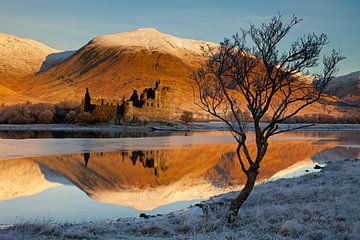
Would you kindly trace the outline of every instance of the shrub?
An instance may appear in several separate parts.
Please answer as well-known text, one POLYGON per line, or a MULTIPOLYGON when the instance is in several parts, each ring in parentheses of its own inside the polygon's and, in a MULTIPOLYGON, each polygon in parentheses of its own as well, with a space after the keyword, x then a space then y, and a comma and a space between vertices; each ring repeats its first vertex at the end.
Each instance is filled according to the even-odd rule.
POLYGON ((193 113, 189 111, 184 111, 180 117, 181 122, 185 123, 183 124, 188 124, 192 122, 193 122, 194 118, 193 120, 193 113))
POLYGON ((78 123, 89 124, 94 123, 94 121, 93 117, 90 113, 86 112, 81 112, 81 113, 77 115, 77 117, 76 122, 78 123))
POLYGON ((12 124, 30 124, 35 122, 30 116, 26 115, 22 115, 16 114, 18 115, 12 115, 7 119, 7 123, 12 124))
POLYGON ((29 124, 33 123, 44 122, 48 123, 52 122, 52 117, 54 110, 53 105, 49 104, 42 103, 34 104, 27 103, 25 104, 18 104, 6 107, 0 110, 0 123, 19 124, 29 124))
POLYGON ((67 113, 65 117, 65 121, 68 123, 74 123, 76 121, 77 117, 77 113, 73 110, 71 110, 71 111, 67 113))
POLYGON ((69 117, 71 118, 67 118, 67 114, 71 112, 72 111, 76 113, 76 114, 80 112, 80 108, 79 103, 75 102, 63 102, 56 104, 54 108, 55 108, 54 121, 57 123, 71 123, 75 121, 76 117, 73 120, 74 114, 72 113, 69 117))
POLYGON ((53 112, 50 111, 50 110, 46 110, 42 112, 38 115, 38 119, 37 123, 44 124, 48 124, 53 122, 53 118, 54 116, 53 112))

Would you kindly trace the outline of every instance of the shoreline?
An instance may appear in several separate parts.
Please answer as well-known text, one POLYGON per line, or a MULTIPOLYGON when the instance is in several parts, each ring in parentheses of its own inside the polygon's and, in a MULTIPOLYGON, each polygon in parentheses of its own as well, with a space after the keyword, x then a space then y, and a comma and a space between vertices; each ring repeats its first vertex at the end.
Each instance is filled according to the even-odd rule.
MULTIPOLYGON (((190 125, 184 125, 177 123, 172 123, 167 125, 152 123, 154 124, 138 125, 133 124, 115 125, 92 125, 70 124, 21 124, 17 125, 13 124, 0 124, 0 131, 54 131, 73 132, 77 131, 82 132, 142 132, 154 131, 175 132, 184 132, 207 131, 229 131, 224 124, 220 122, 195 122, 190 125)), ((314 124, 314 125, 296 130, 294 131, 360 131, 360 124, 314 124)), ((308 125, 310 124, 279 124, 279 129, 286 129, 289 127, 299 127, 308 125)), ((254 130, 250 123, 247 127, 248 131, 254 130)))
POLYGON ((191 206, 183 210, 162 215, 154 216, 143 215, 136 218, 120 218, 116 220, 97 221, 81 223, 31 222, 10 225, 0 224, 0 235, 2 239, 56 239, 60 238, 69 239, 116 239, 120 238, 145 239, 151 238, 200 239, 283 239, 356 239, 360 236, 360 205, 356 204, 360 196, 360 163, 358 159, 330 162, 319 172, 311 173, 294 178, 281 179, 258 184, 241 209, 237 220, 234 225, 230 226, 225 223, 224 216, 231 200, 238 193, 232 192, 213 197, 197 206, 191 206))

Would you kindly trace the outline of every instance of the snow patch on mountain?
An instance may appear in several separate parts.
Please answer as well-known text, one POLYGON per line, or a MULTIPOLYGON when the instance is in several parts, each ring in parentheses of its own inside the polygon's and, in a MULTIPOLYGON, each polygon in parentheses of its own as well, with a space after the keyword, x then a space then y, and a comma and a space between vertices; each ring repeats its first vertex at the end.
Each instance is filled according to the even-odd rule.
POLYGON ((134 31, 130 32, 126 32, 99 36, 94 39, 89 43, 109 47, 139 47, 144 48, 151 51, 158 51, 178 56, 179 57, 186 57, 186 55, 190 53, 196 55, 204 55, 203 47, 210 46, 214 47, 218 45, 216 43, 204 41, 189 39, 180 38, 173 36, 169 34, 162 33, 157 30, 153 28, 139 28, 134 31))
POLYGON ((25 38, 21 38, 10 34, 0 33, 0 74, 1 80, 14 80, 33 76, 37 72, 39 71, 43 64, 49 54, 61 52, 60 51, 49 47, 41 43, 31 39, 25 38))

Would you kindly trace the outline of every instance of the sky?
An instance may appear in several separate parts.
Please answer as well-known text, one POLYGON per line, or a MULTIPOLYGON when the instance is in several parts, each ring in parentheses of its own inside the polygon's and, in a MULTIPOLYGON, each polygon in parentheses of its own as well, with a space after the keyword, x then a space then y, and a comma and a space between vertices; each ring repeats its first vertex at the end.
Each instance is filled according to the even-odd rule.
POLYGON ((160 31, 180 37, 220 42, 226 37, 230 37, 242 28, 247 28, 250 23, 257 24, 267 22, 274 16, 281 14, 288 20, 294 14, 304 20, 296 26, 283 43, 283 50, 293 40, 308 33, 327 33, 330 42, 324 51, 329 51, 333 48, 341 49, 346 58, 340 65, 340 75, 360 70, 360 0, 354 0, 252 0, 132 0, 0 0, 0 32, 12 34, 37 40, 53 48, 64 50, 74 50, 80 48, 97 35, 129 31, 139 28, 148 27, 154 27, 160 31))

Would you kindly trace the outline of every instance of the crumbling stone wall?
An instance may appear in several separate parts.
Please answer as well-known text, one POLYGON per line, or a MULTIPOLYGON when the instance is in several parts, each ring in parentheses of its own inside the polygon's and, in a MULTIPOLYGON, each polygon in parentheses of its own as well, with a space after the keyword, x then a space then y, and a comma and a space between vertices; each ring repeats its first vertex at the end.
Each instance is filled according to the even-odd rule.
POLYGON ((90 98, 90 107, 85 108, 84 102, 89 101, 89 92, 87 90, 85 95, 88 99, 82 100, 82 109, 85 111, 90 109, 93 114, 100 119, 117 119, 124 122, 140 121, 145 120, 143 121, 170 120, 172 117, 172 108, 171 89, 167 86, 161 86, 160 81, 156 81, 156 85, 155 88, 146 88, 141 94, 139 98, 135 89, 129 100, 121 99, 123 100, 109 99, 102 99, 90 98))

